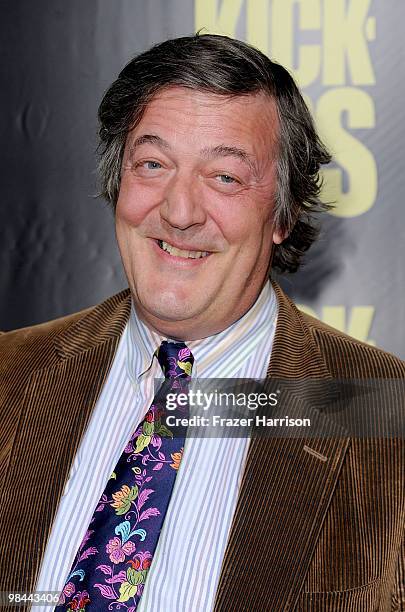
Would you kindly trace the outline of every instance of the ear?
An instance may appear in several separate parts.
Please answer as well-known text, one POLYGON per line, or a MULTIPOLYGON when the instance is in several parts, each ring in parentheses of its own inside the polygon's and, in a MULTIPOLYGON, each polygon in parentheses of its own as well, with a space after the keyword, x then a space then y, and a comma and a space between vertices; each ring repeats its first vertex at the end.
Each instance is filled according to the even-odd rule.
POLYGON ((275 244, 280 244, 287 238, 288 234, 288 232, 287 231, 283 232, 276 230, 275 230, 272 237, 274 245, 275 244))

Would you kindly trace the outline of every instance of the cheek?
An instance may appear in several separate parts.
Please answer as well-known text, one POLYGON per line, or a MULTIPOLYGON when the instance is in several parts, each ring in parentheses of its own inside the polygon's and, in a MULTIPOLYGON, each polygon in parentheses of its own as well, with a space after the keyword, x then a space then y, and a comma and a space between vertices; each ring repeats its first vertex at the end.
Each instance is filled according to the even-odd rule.
POLYGON ((256 201, 242 199, 238 200, 235 198, 232 202, 231 198, 226 202, 226 206, 215 206, 211 208, 212 216, 216 224, 220 229, 228 244, 237 247, 242 251, 259 249, 263 238, 271 238, 272 232, 272 224, 270 207, 265 204, 260 204, 256 201))
POLYGON ((140 225, 154 208, 156 204, 156 193, 150 189, 136 184, 124 175, 122 180, 116 208, 116 217, 123 222, 136 227, 140 225))

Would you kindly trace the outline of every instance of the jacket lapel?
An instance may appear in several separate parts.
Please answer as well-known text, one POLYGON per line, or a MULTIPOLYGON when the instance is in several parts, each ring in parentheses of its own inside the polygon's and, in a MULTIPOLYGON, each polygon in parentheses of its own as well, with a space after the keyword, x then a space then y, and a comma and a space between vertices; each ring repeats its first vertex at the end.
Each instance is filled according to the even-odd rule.
POLYGON ((0 542, 10 543, 10 553, 3 577, 3 588, 24 591, 34 590, 40 564, 51 527, 69 474, 70 468, 93 408, 109 371, 119 340, 129 314, 130 302, 126 295, 113 298, 91 312, 56 338, 52 365, 36 370, 31 374, 21 406, 17 436, 15 440, 3 493, 7 504, 2 510, 0 521, 0 542))
MULTIPOLYGON (((282 397, 278 417, 311 418, 311 428, 316 427, 317 437, 253 437, 250 444, 238 502, 224 559, 216 598, 215 611, 263 609, 282 612, 293 609, 298 597, 332 497, 349 442, 346 432, 328 416, 307 403, 300 394, 282 397)), ((276 284, 274 285, 279 305, 278 319, 268 376, 275 379, 295 379, 314 378, 326 381, 331 377, 308 327, 295 307, 276 284)))

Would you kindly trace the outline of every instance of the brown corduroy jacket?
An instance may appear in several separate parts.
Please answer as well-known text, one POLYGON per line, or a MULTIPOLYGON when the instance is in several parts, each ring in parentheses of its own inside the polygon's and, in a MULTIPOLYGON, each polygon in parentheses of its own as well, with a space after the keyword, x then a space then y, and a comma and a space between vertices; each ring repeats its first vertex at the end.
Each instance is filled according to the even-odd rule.
MULTIPOLYGON (((286 611, 405 612, 405 441, 399 438, 386 437, 362 438, 345 435, 324 435, 319 438, 252 438, 216 596, 215 611, 286 611)), ((0 591, 34 591, 46 543, 71 466, 93 408, 107 375, 130 310, 130 295, 126 290, 94 308, 45 324, 4 334, 0 338, 0 543, 1 548, 0 591)), ((279 315, 268 375, 275 378, 317 379, 350 378, 405 378, 405 363, 391 355, 356 341, 299 312, 278 286, 274 284, 279 304, 279 315)), ((337 432, 332 417, 326 416, 326 432, 337 432)))

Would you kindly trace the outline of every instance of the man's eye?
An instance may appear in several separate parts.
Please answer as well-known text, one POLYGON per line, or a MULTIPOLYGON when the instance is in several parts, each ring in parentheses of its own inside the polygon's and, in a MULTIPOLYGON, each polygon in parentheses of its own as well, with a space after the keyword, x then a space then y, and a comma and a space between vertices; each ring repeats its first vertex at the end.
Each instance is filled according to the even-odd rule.
POLYGON ((160 169, 162 166, 158 162, 154 161, 147 161, 142 163, 143 166, 150 170, 160 169))
POLYGON ((220 174, 222 175, 218 175, 218 177, 221 183, 226 184, 231 184, 238 181, 229 175, 225 174, 220 174))

